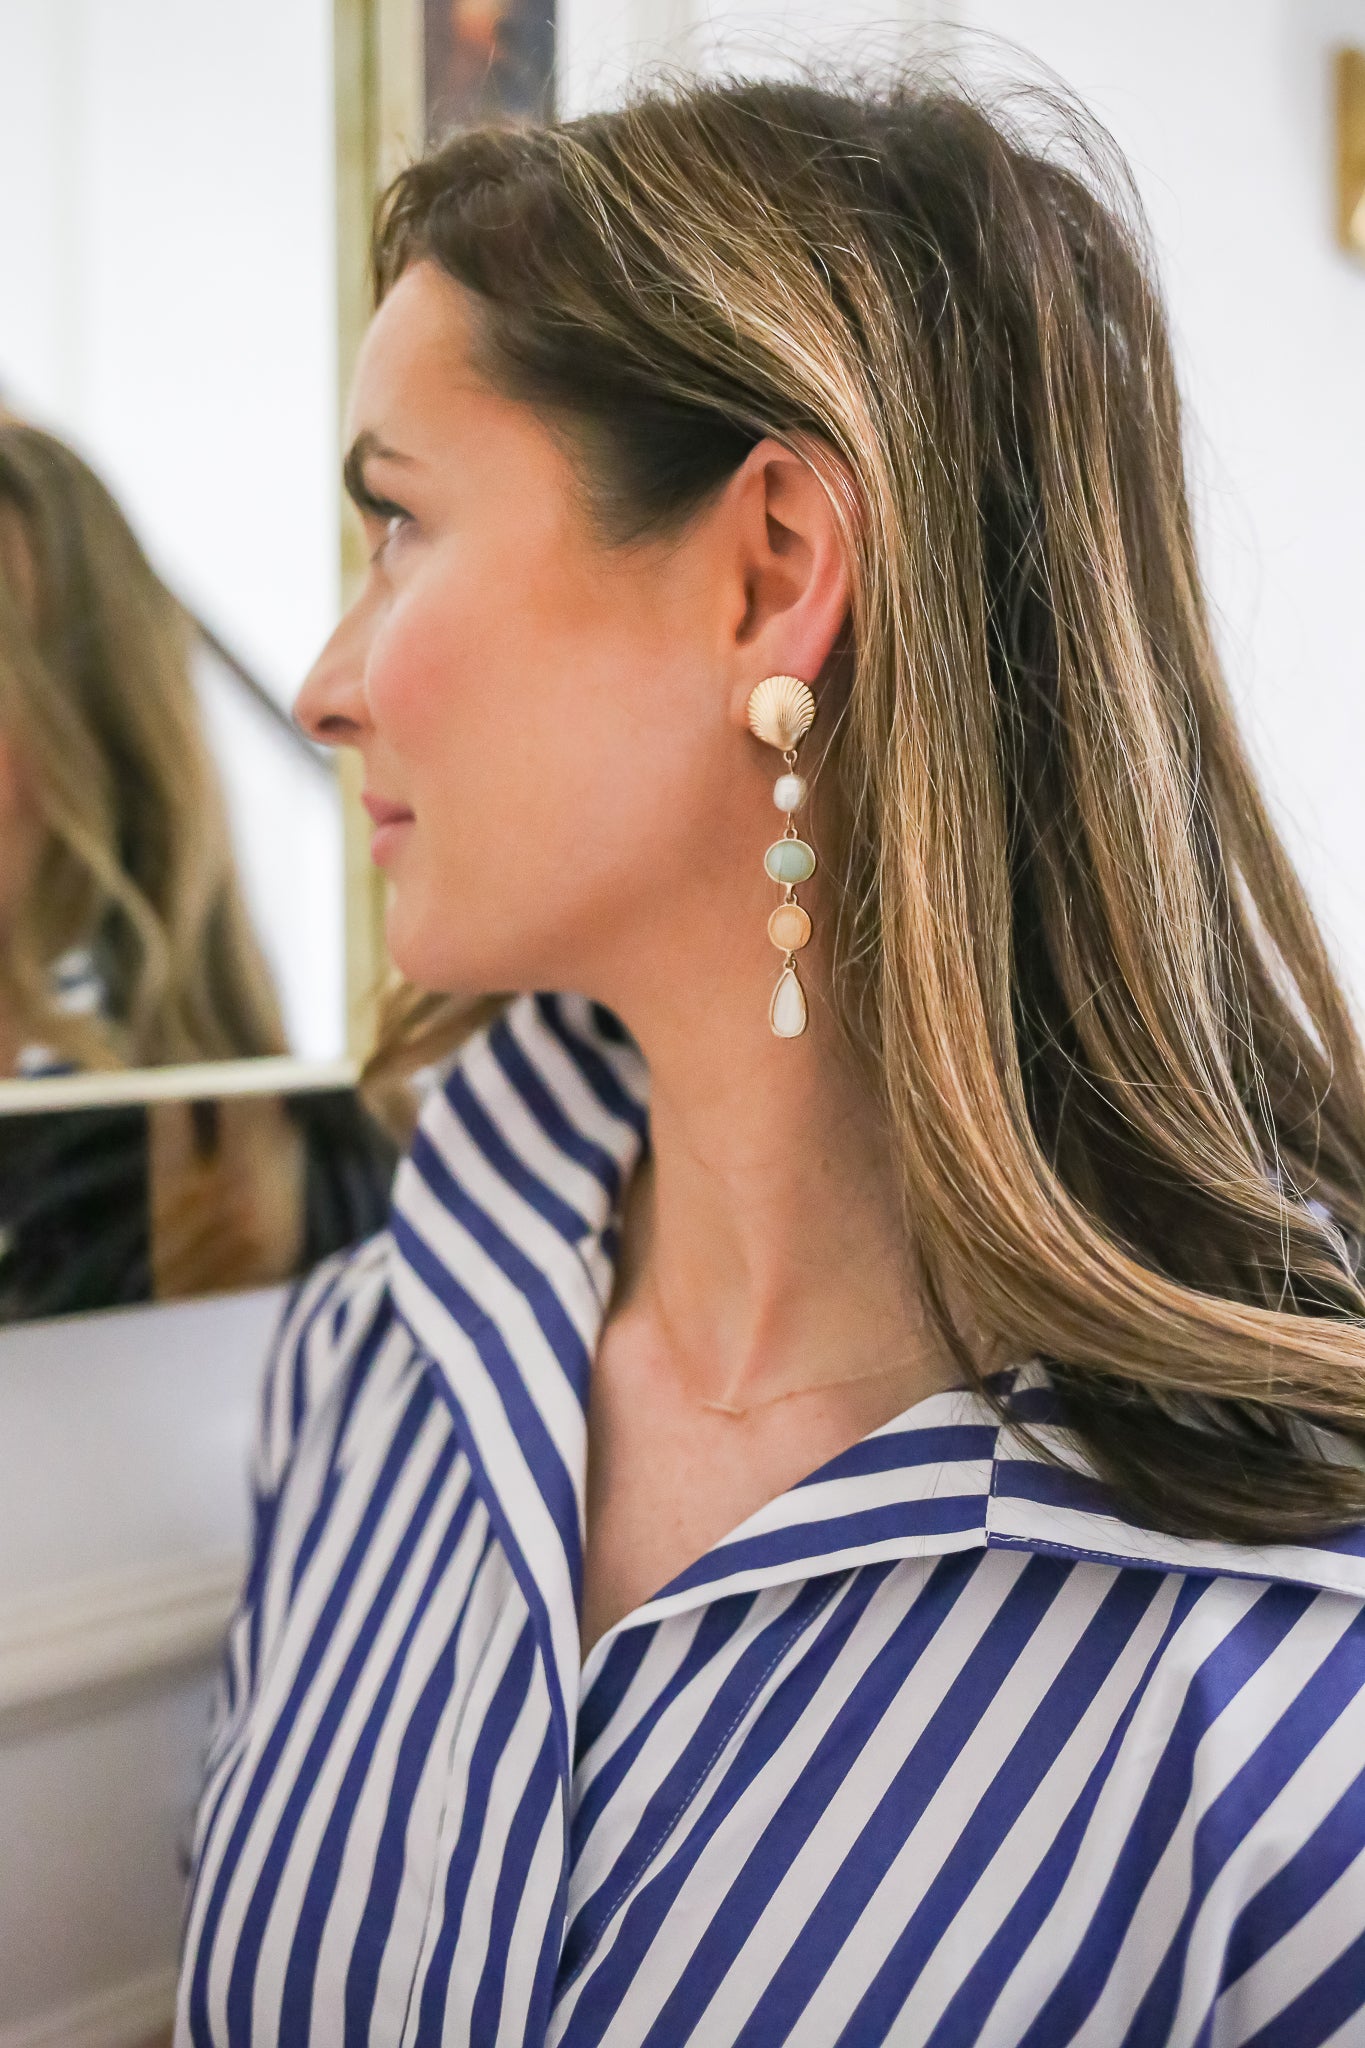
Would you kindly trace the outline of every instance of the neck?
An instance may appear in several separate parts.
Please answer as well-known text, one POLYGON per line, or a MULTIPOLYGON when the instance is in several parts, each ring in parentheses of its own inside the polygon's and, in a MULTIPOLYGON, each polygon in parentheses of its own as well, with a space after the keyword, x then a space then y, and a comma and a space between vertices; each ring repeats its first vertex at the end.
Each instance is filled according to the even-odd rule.
POLYGON ((628 1317, 659 1346, 693 1402, 737 1415, 808 1392, 855 1385, 890 1416, 925 1395, 960 1383, 960 1374, 931 1325, 916 1283, 913 1250, 903 1223, 894 1156, 881 1112, 851 1070, 829 1012, 812 994, 809 1030, 796 1040, 777 1040, 766 1025, 764 988, 745 986, 734 1016, 722 1015, 714 990, 702 1023, 679 1007, 674 987, 660 1003, 611 1004, 634 1035, 650 1066, 651 1148, 628 1189, 612 1318, 628 1317))

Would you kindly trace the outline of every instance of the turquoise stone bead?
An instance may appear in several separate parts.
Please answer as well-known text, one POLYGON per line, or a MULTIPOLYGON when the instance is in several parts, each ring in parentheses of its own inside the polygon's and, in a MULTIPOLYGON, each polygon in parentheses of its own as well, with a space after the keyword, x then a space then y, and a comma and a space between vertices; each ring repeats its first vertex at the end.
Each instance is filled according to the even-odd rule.
POLYGON ((813 849, 800 838, 782 838, 769 846, 764 857, 765 870, 773 880, 788 884, 804 882, 813 874, 816 866, 816 859, 813 849))

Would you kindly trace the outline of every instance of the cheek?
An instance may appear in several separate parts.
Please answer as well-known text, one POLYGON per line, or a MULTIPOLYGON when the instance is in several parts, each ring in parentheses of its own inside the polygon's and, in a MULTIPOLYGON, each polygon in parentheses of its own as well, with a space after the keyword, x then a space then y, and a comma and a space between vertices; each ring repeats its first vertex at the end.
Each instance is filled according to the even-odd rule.
POLYGON ((708 705, 701 655, 688 645, 688 625, 647 586, 622 583, 529 551, 474 570, 452 550, 443 564, 435 556, 398 591, 368 650, 367 697, 375 744, 375 787, 412 805, 416 824, 390 866, 390 944, 399 966, 419 983, 464 986, 467 980, 571 972, 572 950, 657 902, 662 874, 700 882, 726 840, 723 819, 709 814, 725 783, 715 768, 729 748, 719 694, 708 705))
POLYGON ((621 785, 623 772, 640 758, 641 744, 627 710, 649 665, 638 644, 638 622, 562 565, 553 552, 528 546, 524 552, 436 551, 399 590, 371 645, 367 667, 367 700, 377 745, 395 775, 394 794, 411 803, 433 846, 477 825, 495 843, 529 814, 552 818, 567 804, 580 811, 621 785))
POLYGON ((366 668, 366 697, 377 740, 405 772, 441 766, 439 741, 444 726, 455 725, 463 695, 457 649, 470 650, 459 609, 440 588, 429 588, 405 594, 388 613, 372 641, 366 668))
POLYGON ((532 706, 539 678, 551 664, 548 651, 555 617, 554 594, 526 561, 467 543, 427 550, 421 560, 399 574, 392 604, 371 645, 367 669, 367 699, 377 738, 409 773, 427 780, 463 770, 476 752, 496 756, 517 744, 518 732, 532 706))
POLYGON ((583 634, 566 634, 565 609, 546 578, 537 590, 514 566, 501 576, 471 576, 462 562, 440 572, 437 563, 400 592, 370 647, 367 698, 376 748, 374 786, 412 806, 416 821, 390 861, 389 944, 401 969, 421 984, 440 985, 534 970, 501 964, 507 946, 544 959, 550 930, 565 932, 595 918, 627 858, 630 825, 608 795, 622 773, 593 709, 603 650, 583 634))

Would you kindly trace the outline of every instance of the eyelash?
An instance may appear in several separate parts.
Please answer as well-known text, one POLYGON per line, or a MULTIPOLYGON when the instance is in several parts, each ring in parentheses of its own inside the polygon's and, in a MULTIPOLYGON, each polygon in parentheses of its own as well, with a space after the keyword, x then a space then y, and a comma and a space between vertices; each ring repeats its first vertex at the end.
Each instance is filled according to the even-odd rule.
POLYGON ((411 524, 411 515, 403 508, 392 502, 373 498, 364 502, 363 509, 368 518, 384 521, 384 528, 380 538, 370 555, 371 563, 376 562, 384 552, 399 526, 411 524))

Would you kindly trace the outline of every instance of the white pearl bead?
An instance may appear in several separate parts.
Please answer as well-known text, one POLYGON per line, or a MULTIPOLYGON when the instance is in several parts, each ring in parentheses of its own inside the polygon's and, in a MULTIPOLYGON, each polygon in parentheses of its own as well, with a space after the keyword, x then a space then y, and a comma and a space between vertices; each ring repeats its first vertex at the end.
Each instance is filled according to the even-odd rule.
POLYGON ((805 803, 808 793, 807 783, 803 777, 795 773, 784 773, 774 782, 773 801, 779 811, 789 814, 793 813, 805 803))

